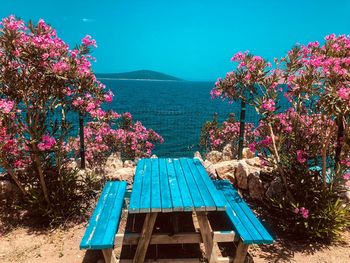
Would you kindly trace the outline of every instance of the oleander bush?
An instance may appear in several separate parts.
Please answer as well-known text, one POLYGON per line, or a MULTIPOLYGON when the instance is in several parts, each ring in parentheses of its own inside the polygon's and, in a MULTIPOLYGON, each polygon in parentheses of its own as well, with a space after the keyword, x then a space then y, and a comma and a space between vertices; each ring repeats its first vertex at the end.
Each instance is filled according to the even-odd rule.
POLYGON ((85 128, 86 147, 88 164, 93 166, 105 160, 94 156, 96 149, 101 157, 120 149, 130 157, 150 155, 155 142, 163 141, 161 137, 152 130, 148 130, 138 122, 131 124, 129 119, 129 126, 112 125, 120 121, 123 116, 112 111, 104 111, 101 107, 103 103, 110 103, 113 99, 113 93, 107 90, 103 84, 97 80, 91 68, 94 59, 90 54, 91 49, 96 47, 96 41, 87 35, 82 40, 80 45, 72 49, 58 36, 55 30, 42 20, 35 24, 31 22, 27 24, 11 15, 1 20, 0 29, 0 165, 2 169, 18 187, 23 197, 21 204, 31 212, 49 221, 67 217, 78 210, 84 199, 85 204, 93 192, 94 179, 85 173, 79 173, 72 164, 72 158, 77 159, 76 138, 73 131, 73 116, 78 116, 78 111, 91 121, 85 128), (108 130, 109 134, 108 143, 101 135, 101 131, 98 127, 108 130))
MULTIPOLYGON (((212 120, 206 122, 203 126, 201 131, 200 142, 200 146, 206 151, 210 151, 214 150, 218 151, 222 151, 224 147, 228 144, 232 145, 231 146, 232 155, 235 156, 238 154, 238 146, 240 126, 240 122, 236 120, 234 114, 230 114, 227 120, 226 120, 220 124, 218 121, 218 116, 214 115, 212 120)), ((247 144, 253 143, 254 138, 253 134, 253 130, 254 126, 252 123, 246 123, 245 126, 244 139, 244 143, 247 144)))
POLYGON ((265 202, 268 213, 275 219, 275 224, 286 232, 303 239, 308 238, 324 240, 332 240, 338 238, 343 230, 350 225, 349 207, 342 203, 341 198, 342 193, 350 184, 350 160, 349 156, 350 138, 350 37, 345 35, 337 36, 333 35, 326 36, 324 43, 312 42, 305 45, 299 45, 290 50, 286 56, 279 60, 275 58, 274 67, 260 56, 254 56, 247 52, 239 52, 231 59, 238 64, 236 69, 217 81, 211 93, 213 97, 218 97, 232 101, 244 100, 255 108, 261 117, 260 123, 253 133, 255 140, 248 146, 268 165, 274 167, 275 175, 281 181, 283 192, 281 196, 276 196, 265 202), (280 99, 284 95, 289 101, 290 108, 283 110, 279 107, 280 99))

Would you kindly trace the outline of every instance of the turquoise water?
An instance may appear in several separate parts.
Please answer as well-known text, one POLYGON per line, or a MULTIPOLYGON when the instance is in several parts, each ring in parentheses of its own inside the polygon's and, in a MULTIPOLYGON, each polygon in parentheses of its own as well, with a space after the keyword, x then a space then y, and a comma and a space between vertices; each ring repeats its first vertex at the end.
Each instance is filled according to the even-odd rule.
MULTIPOLYGON (((151 128, 163 136, 165 143, 156 146, 154 153, 162 157, 170 157, 193 156, 193 152, 199 149, 199 138, 201 128, 205 121, 211 119, 214 113, 218 113, 221 120, 227 118, 230 112, 239 113, 239 103, 230 104, 219 100, 212 100, 209 93, 215 83, 211 82, 171 81, 112 80, 101 79, 101 81, 110 89, 114 92, 115 96, 113 103, 107 106, 120 113, 123 112, 129 112, 133 115, 134 119, 142 122, 147 128, 151 128)), ((248 121, 257 122, 258 118, 253 109, 249 109, 247 116, 248 121)))

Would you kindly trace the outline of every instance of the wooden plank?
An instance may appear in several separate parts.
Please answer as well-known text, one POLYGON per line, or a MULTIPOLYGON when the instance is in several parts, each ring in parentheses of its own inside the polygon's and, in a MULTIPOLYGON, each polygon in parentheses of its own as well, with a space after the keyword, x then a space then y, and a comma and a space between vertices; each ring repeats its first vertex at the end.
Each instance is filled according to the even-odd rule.
POLYGON ((166 158, 166 164, 168 177, 171 195, 171 198, 173 206, 173 211, 183 211, 184 209, 183 203, 180 191, 180 187, 178 183, 177 177, 175 171, 173 163, 173 159, 168 158, 167 160, 166 158))
POLYGON ((254 241, 255 244, 269 244, 273 243, 273 239, 259 220, 252 211, 247 204, 240 196, 237 191, 233 188, 229 182, 226 182, 230 184, 231 188, 231 195, 240 209, 235 209, 236 213, 240 215, 244 220, 248 219, 249 220, 244 222, 246 222, 246 227, 255 232, 256 239, 254 241))
POLYGON ((151 158, 151 167, 152 165, 151 172, 151 191, 152 189, 151 196, 151 212, 158 212, 162 211, 161 199, 160 180, 159 159, 157 158, 151 158))
POLYGON ((153 231, 154 226, 157 216, 158 213, 150 213, 146 215, 146 217, 143 226, 140 239, 139 240, 135 254, 133 261, 133 263, 139 263, 144 262, 145 257, 149 244, 153 231))
POLYGON ((151 161, 148 157, 148 159, 145 159, 144 171, 143 175, 142 186, 141 196, 140 203, 140 213, 149 213, 151 210, 151 204, 152 184, 152 179, 151 174, 152 170, 151 161))
POLYGON ((160 158, 159 161, 159 169, 161 196, 162 212, 171 212, 173 205, 172 207, 171 195, 170 190, 168 177, 166 165, 166 161, 164 158, 160 158))
POLYGON ((244 244, 241 242, 239 242, 237 247, 236 250, 235 256, 233 260, 233 263, 244 263, 247 253, 249 245, 245 244, 244 244))
POLYGON ((96 230, 98 220, 108 196, 109 191, 111 190, 112 182, 107 182, 104 187, 96 206, 89 221, 88 225, 86 229, 83 237, 80 244, 80 249, 87 249, 91 248, 91 243, 90 245, 93 236, 96 230))
POLYGON ((110 246, 108 247, 113 248, 115 234, 116 234, 120 221, 122 211, 122 207, 124 202, 124 198, 126 190, 127 183, 124 181, 120 181, 118 190, 110 216, 107 222, 107 225, 104 237, 102 243, 106 246, 104 247, 110 246))
POLYGON ((188 165, 190 172, 191 172, 195 182, 197 185, 200 193, 205 205, 205 210, 208 211, 213 211, 217 210, 216 207, 216 205, 210 193, 207 188, 207 187, 202 178, 202 177, 199 172, 193 161, 193 159, 185 158, 186 161, 188 165))
POLYGON ((209 176, 207 172, 202 164, 198 159, 194 158, 193 161, 193 162, 200 174, 207 188, 215 203, 217 210, 222 211, 226 210, 226 203, 222 195, 216 188, 209 176))
POLYGON ((206 212, 196 212, 196 215, 200 229, 200 231, 205 248, 205 252, 209 263, 213 263, 216 262, 216 257, 215 253, 211 253, 213 252, 214 243, 211 229, 208 218, 207 217, 206 212))
POLYGON ((231 221, 233 226, 236 231, 237 234, 247 242, 249 242, 253 243, 254 239, 251 234, 245 227, 240 218, 236 213, 231 206, 230 198, 231 199, 233 198, 232 197, 229 192, 227 184, 224 181, 220 180, 216 180, 218 181, 214 181, 214 184, 219 191, 223 194, 227 203, 226 212, 226 213, 231 221))
POLYGON ((193 211, 194 209, 194 207, 192 199, 190 192, 190 190, 187 183, 184 172, 183 172, 179 159, 174 159, 173 161, 175 172, 177 176, 179 185, 181 186, 180 189, 180 193, 183 201, 184 211, 193 211))
POLYGON ((113 249, 103 249, 102 251, 105 261, 105 263, 115 263, 119 262, 117 260, 114 252, 113 249))
POLYGON ((113 241, 112 244, 104 244, 103 241, 105 236, 111 213, 113 213, 113 208, 117 195, 120 184, 119 182, 111 182, 112 185, 110 190, 107 196, 106 201, 98 219, 98 223, 95 231, 93 236, 91 240, 91 248, 96 249, 102 249, 111 248, 112 245, 113 247, 113 241))
POLYGON ((186 161, 186 159, 182 158, 179 160, 183 171, 184 172, 188 187, 189 188, 192 199, 193 204, 196 211, 205 211, 205 205, 197 186, 197 185, 194 180, 191 172, 186 161))
MULTIPOLYGON (((184 232, 171 235, 173 233, 159 233, 153 234, 150 240, 150 244, 194 244, 203 243, 202 238, 200 232, 184 232)), ((141 234, 139 233, 126 233, 124 234, 116 234, 115 239, 115 246, 126 245, 137 245, 141 234)), ((232 242, 236 240, 234 231, 225 231, 223 232, 217 231, 212 232, 214 242, 232 242)))
POLYGON ((137 164, 137 165, 134 178, 132 190, 130 199, 129 208, 129 213, 139 213, 140 204, 142 188, 143 175, 144 171, 145 159, 140 159, 137 164))

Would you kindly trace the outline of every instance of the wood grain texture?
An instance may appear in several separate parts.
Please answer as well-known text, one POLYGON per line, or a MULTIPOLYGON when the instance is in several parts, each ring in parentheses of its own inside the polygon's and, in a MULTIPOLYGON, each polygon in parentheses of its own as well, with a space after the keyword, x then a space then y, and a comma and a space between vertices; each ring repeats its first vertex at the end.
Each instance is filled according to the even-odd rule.
POLYGON ((133 261, 133 263, 139 263, 144 262, 145 257, 149 244, 153 231, 154 226, 158 213, 148 213, 146 216, 143 226, 140 238, 137 247, 133 261))

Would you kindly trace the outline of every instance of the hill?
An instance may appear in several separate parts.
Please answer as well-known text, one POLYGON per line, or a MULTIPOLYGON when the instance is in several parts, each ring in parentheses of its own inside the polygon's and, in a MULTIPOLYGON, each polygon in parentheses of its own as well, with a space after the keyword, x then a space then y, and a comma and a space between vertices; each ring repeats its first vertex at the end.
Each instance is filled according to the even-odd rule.
POLYGON ((121 73, 106 73, 96 74, 97 79, 98 78, 104 78, 123 79, 134 79, 155 80, 180 80, 182 79, 176 77, 159 72, 148 70, 138 70, 136 71, 121 73))

